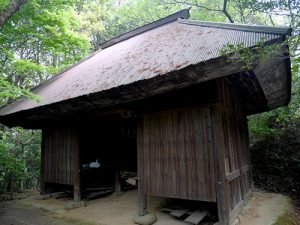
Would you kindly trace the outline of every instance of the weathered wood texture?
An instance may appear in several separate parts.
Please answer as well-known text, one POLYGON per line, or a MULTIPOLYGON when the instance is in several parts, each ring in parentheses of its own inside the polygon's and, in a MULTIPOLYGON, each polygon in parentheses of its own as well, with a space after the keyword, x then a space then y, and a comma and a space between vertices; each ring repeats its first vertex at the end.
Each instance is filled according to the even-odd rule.
POLYGON ((78 175, 79 175, 79 146, 78 139, 77 130, 72 128, 49 128, 47 129, 43 129, 43 141, 44 141, 42 153, 42 167, 42 176, 44 182, 55 183, 61 184, 74 185, 78 175))
POLYGON ((145 169, 144 144, 144 128, 142 119, 141 118, 138 122, 137 133, 137 156, 138 182, 138 215, 143 217, 146 213, 147 205, 147 194, 146 196, 144 181, 145 183, 144 174, 145 169))
POLYGON ((265 96, 268 101, 267 104, 269 109, 273 109, 283 105, 287 105, 290 100, 291 80, 291 75, 290 71, 291 71, 289 59, 286 55, 285 58, 282 53, 276 53, 264 60, 264 63, 259 63, 253 70, 261 86, 265 96), (283 77, 282 74, 287 74, 283 77))
POLYGON ((216 191, 218 211, 219 225, 227 225, 229 220, 229 213, 228 198, 229 200, 227 181, 225 171, 225 140, 224 131, 222 123, 223 119, 222 118, 222 113, 219 105, 211 108, 211 117, 212 137, 214 165, 215 177, 216 191))
POLYGON ((229 212, 233 211, 246 198, 246 194, 250 191, 252 182, 249 146, 248 141, 248 131, 246 118, 240 96, 237 90, 228 82, 224 79, 220 79, 219 83, 220 99, 220 105, 219 109, 222 116, 222 123, 224 139, 224 164, 225 168, 224 168, 227 186, 226 195, 225 199, 229 212))
POLYGON ((140 146, 139 150, 143 150, 143 173, 145 193, 151 195, 186 199, 208 201, 216 201, 215 188, 215 183, 210 125, 210 112, 209 107, 202 107, 200 108, 189 108, 178 110, 148 113, 143 115, 140 131, 144 131, 139 136, 140 146))
POLYGON ((42 132, 42 136, 41 149, 41 156, 40 173, 40 193, 41 195, 45 195, 46 193, 46 188, 44 176, 45 174, 45 165, 44 167, 45 163, 45 136, 46 136, 45 132, 42 132))

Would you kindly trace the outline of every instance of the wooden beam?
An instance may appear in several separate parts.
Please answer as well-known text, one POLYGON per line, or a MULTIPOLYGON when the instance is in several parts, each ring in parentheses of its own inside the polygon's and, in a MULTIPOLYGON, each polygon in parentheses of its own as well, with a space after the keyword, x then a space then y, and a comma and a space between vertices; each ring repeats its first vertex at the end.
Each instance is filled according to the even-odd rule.
POLYGON ((241 169, 243 173, 249 171, 249 165, 245 165, 247 166, 243 166, 241 169))
POLYGON ((257 65, 253 70, 261 86, 265 96, 268 102, 268 108, 271 109, 288 104, 290 100, 290 84, 291 86, 290 62, 288 57, 284 57, 283 54, 278 52, 277 54, 273 55, 267 59, 257 65), (273 66, 276 65, 276 67, 273 66))
POLYGON ((226 175, 226 179, 228 183, 229 182, 235 179, 241 175, 240 170, 238 169, 226 175))

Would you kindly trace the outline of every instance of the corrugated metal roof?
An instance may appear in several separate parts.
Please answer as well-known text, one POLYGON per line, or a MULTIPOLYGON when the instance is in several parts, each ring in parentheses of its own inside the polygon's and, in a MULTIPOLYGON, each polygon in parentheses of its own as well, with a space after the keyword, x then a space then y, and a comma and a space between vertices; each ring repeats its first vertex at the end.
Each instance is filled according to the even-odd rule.
POLYGON ((0 115, 5 115, 17 112, 51 104, 85 95, 110 89, 118 86, 125 85, 135 82, 152 78, 156 76, 162 76, 167 73, 172 71, 179 70, 190 65, 195 64, 215 58, 220 57, 220 51, 225 45, 230 44, 235 45, 240 43, 244 43, 245 47, 251 47, 261 40, 268 41, 280 38, 289 30, 271 33, 269 29, 265 34, 262 30, 251 29, 243 29, 238 25, 235 30, 233 25, 229 28, 202 23, 189 22, 185 20, 176 20, 132 37, 128 39, 115 44, 100 51, 56 77, 34 89, 34 92, 42 97, 42 102, 37 102, 30 100, 20 100, 0 110, 0 115))

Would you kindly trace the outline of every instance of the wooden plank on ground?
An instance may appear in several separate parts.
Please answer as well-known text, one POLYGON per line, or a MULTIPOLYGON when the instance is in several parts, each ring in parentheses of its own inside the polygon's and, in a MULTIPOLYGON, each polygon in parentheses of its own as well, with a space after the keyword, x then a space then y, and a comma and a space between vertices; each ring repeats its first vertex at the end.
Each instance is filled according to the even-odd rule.
POLYGON ((185 215, 189 210, 190 209, 177 209, 179 210, 174 210, 169 214, 175 217, 179 218, 185 215))
POLYGON ((96 198, 104 195, 113 193, 114 191, 112 188, 111 190, 107 190, 96 192, 91 193, 87 194, 87 200, 95 199, 96 198))
POLYGON ((160 211, 164 212, 169 213, 173 211, 173 209, 171 208, 165 207, 160 209, 162 210, 160 211))
POLYGON ((185 219, 185 221, 196 225, 200 223, 208 214, 210 212, 206 211, 202 211, 196 210, 198 211, 194 211, 190 216, 185 219))
POLYGON ((103 191, 108 190, 112 190, 115 188, 112 186, 108 187, 104 187, 92 188, 85 188, 85 191, 90 192, 103 191))

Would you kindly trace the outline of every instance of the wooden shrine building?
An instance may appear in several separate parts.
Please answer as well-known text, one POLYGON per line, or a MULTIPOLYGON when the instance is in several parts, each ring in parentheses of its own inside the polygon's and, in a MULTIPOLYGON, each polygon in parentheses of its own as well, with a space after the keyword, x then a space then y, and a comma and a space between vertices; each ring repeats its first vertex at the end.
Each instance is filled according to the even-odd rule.
POLYGON ((138 171, 139 215, 144 215, 146 211, 146 196, 152 196, 212 202, 217 204, 220 225, 226 225, 236 209, 244 205, 253 187, 248 139, 247 116, 287 105, 290 101, 291 87, 290 59, 287 53, 281 48, 264 60, 256 63, 250 71, 241 63, 231 61, 220 52, 227 44, 234 45, 243 43, 245 48, 252 48, 262 41, 266 45, 281 44, 292 31, 287 28, 266 27, 194 21, 188 20, 189 14, 188 10, 184 10, 134 30, 104 43, 100 50, 65 71, 34 88, 33 92, 42 97, 40 103, 24 98, 0 109, 0 122, 10 127, 21 126, 25 128, 42 130, 42 141, 41 194, 45 193, 52 184, 73 185, 75 201, 81 199, 83 164, 99 159, 103 168, 116 168, 105 173, 114 183, 116 171, 138 171))

